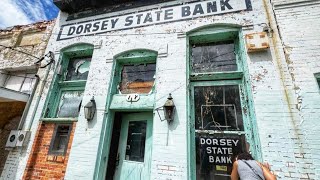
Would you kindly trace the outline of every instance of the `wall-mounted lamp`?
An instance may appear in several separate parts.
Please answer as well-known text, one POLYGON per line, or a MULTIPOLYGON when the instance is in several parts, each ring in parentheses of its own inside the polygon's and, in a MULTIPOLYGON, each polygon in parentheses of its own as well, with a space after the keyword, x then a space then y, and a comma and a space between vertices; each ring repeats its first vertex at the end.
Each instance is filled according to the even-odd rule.
POLYGON ((95 114, 96 108, 96 104, 93 96, 90 101, 84 106, 84 110, 85 118, 89 121, 93 119, 95 114))
POLYGON ((168 122, 169 123, 174 120, 174 115, 175 107, 174 103, 172 99, 173 99, 171 95, 171 93, 170 93, 165 103, 162 107, 156 108, 156 110, 158 114, 161 121, 167 120, 168 122), (165 119, 161 118, 160 112, 159 114, 159 110, 163 110, 164 112, 164 118, 165 119))

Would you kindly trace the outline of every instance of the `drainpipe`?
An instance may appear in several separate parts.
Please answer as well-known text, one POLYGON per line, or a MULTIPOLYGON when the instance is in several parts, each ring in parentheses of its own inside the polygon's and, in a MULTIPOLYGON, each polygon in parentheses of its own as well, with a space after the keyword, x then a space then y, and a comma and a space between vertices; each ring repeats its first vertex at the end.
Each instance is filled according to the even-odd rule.
POLYGON ((35 78, 36 76, 36 81, 33 88, 32 93, 31 93, 26 105, 25 109, 24 110, 20 121, 17 129, 20 130, 22 130, 22 128, 25 122, 27 114, 30 108, 31 103, 35 93, 40 80, 39 76, 36 73, 35 78))
POLYGON ((35 115, 37 111, 38 107, 41 97, 44 87, 47 81, 46 80, 49 74, 49 72, 53 63, 50 63, 48 67, 47 68, 46 73, 42 81, 41 88, 40 86, 39 96, 38 96, 36 101, 35 104, 31 117, 31 121, 30 121, 28 126, 27 131, 30 131, 32 125, 35 117, 35 115))

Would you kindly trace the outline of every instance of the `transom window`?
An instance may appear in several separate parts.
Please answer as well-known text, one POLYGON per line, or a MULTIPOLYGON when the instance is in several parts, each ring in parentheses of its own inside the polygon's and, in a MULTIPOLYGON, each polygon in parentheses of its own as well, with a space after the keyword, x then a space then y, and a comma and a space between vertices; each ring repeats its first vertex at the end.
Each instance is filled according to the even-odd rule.
MULTIPOLYGON (((116 76, 119 75, 118 83, 118 94, 131 94, 135 93, 140 94, 148 94, 152 92, 154 85, 155 78, 156 72, 156 63, 157 53, 152 51, 146 50, 135 50, 123 54, 117 57, 116 56, 118 73, 116 76)), ((114 78, 117 80, 117 77, 114 78)))
POLYGON ((234 42, 230 40, 230 41, 215 42, 211 43, 199 44, 194 44, 192 45, 191 54, 191 61, 192 65, 191 66, 192 72, 196 73, 217 72, 232 71, 236 71, 237 69, 237 65, 235 53, 235 47, 234 42))
POLYGON ((68 65, 67 70, 65 76, 65 80, 67 81, 82 80, 86 80, 88 76, 89 69, 91 60, 91 57, 83 57, 79 58, 74 58, 70 59, 68 65))
POLYGON ((147 64, 141 64, 127 65, 123 65, 121 76, 120 90, 122 94, 139 93, 149 93, 151 90, 153 86, 155 78, 154 75, 155 75, 156 65, 155 63, 151 63, 147 64))

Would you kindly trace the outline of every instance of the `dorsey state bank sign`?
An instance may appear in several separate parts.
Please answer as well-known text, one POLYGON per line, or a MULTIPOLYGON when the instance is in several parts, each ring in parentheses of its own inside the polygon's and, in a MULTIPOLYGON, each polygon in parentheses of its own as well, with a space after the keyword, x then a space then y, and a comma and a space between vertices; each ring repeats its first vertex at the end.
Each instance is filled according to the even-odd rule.
POLYGON ((197 17, 207 16, 240 11, 247 10, 251 10, 251 4, 250 0, 213 0, 207 1, 195 2, 183 5, 171 6, 163 7, 160 9, 147 10, 142 12, 126 14, 117 16, 97 19, 69 24, 61 26, 61 28, 57 40, 61 40, 73 38, 78 36, 99 34, 104 33, 110 31, 127 29, 144 26, 185 20, 191 19, 197 17))

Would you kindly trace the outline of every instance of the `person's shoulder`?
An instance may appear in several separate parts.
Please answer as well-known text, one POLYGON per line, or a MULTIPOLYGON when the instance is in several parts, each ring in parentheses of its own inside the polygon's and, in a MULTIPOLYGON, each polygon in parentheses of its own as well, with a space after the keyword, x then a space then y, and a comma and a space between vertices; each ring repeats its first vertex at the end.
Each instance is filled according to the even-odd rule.
POLYGON ((238 165, 239 160, 235 160, 237 161, 234 161, 233 165, 235 166, 239 166, 238 165))

